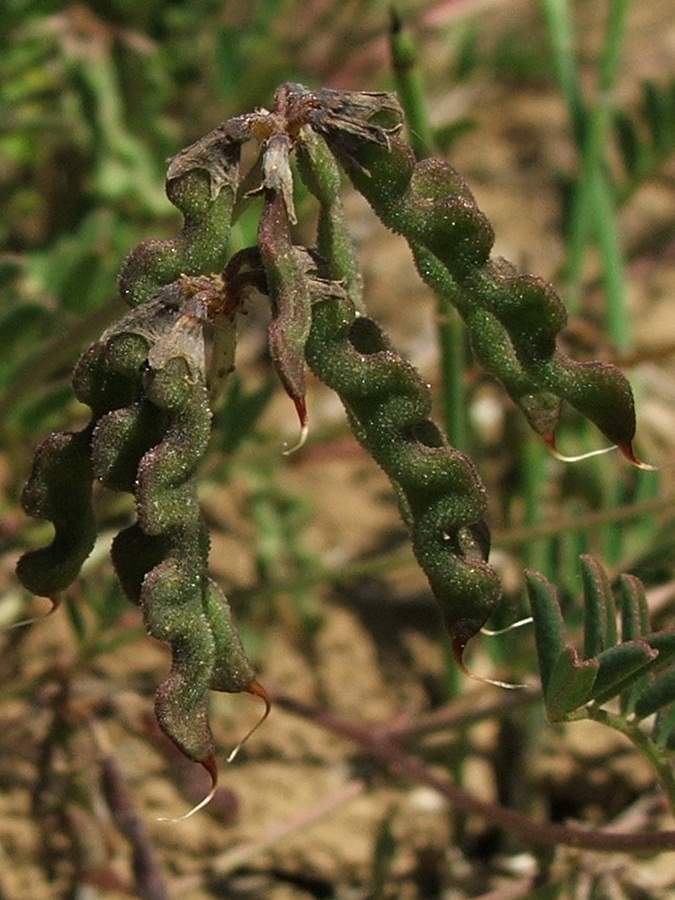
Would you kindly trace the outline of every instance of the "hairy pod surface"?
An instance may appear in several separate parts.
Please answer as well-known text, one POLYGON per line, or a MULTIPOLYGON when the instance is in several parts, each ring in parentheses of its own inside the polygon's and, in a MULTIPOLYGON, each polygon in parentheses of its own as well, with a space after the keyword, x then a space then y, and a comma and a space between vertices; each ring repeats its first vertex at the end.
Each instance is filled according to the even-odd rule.
POLYGON ((239 175, 239 161, 240 145, 245 136, 237 135, 217 140, 203 139, 185 150, 172 160, 167 175, 166 191, 168 199, 182 213, 184 220, 183 228, 175 237, 164 240, 152 239, 143 242, 130 254, 119 276, 119 287, 122 298, 133 307, 153 297, 165 286, 178 280, 181 275, 200 275, 219 271, 224 266, 239 175))
POLYGON ((496 572, 486 563, 490 537, 483 519, 486 508, 485 491, 472 463, 463 453, 450 447, 436 425, 430 420, 431 400, 428 389, 414 368, 394 350, 374 320, 356 316, 353 305, 338 285, 333 285, 330 297, 319 297, 312 306, 312 326, 306 348, 307 362, 316 375, 341 397, 357 439, 389 476, 401 500, 402 514, 411 532, 414 553, 438 601, 458 657, 469 639, 478 632, 498 603, 502 592, 496 572))
POLYGON ((258 234, 259 246, 272 308, 272 321, 268 330, 268 340, 271 358, 284 388, 295 404, 301 424, 306 424, 306 386, 304 348, 309 331, 311 318, 310 306, 311 302, 304 270, 293 248, 289 225, 287 204, 282 192, 269 190, 266 194, 265 203, 258 234))
POLYGON ((95 475, 91 458, 90 445, 98 418, 109 410, 125 406, 139 395, 140 383, 138 367, 145 352, 145 345, 132 340, 122 347, 116 366, 110 368, 106 341, 99 341, 83 354, 74 370, 73 385, 76 396, 92 408, 92 419, 83 431, 51 434, 37 449, 31 474, 22 494, 21 502, 26 513, 32 517, 50 521, 54 527, 54 538, 49 546, 25 553, 17 563, 17 575, 22 584, 33 593, 53 598, 73 582, 93 547, 97 532, 91 492, 95 475))
POLYGON ((21 583, 34 594, 54 598, 76 578, 84 561, 90 554, 96 538, 96 526, 91 497, 93 478, 89 456, 89 435, 85 432, 53 434, 42 443, 36 452, 31 475, 22 493, 21 502, 26 513, 35 518, 49 520, 54 525, 54 537, 49 546, 26 552, 17 562, 17 574, 21 583))
POLYGON ((411 246, 422 278, 452 301, 467 323, 469 334, 483 366, 500 381, 523 410, 533 428, 552 444, 558 410, 557 400, 564 399, 592 421, 631 461, 635 461, 632 445, 636 426, 633 396, 627 380, 614 365, 595 363, 576 363, 556 349, 556 337, 566 322, 566 312, 553 287, 538 277, 518 273, 506 261, 489 259, 495 235, 461 176, 446 162, 429 158, 416 163, 412 149, 394 134, 379 142, 359 133, 342 131, 329 125, 323 129, 326 141, 358 190, 364 195, 385 225, 404 236, 411 246), (478 312, 486 313, 493 340, 488 341, 480 332, 478 312))
MULTIPOLYGON (((174 328, 165 328, 149 353, 142 377, 143 402, 125 411, 132 421, 144 406, 153 411, 150 425, 162 422, 162 439, 146 448, 137 461, 134 488, 138 522, 118 535, 113 546, 113 560, 120 581, 129 598, 141 606, 149 633, 172 646, 172 671, 157 690, 155 708, 162 729, 189 758, 201 763, 213 774, 215 770, 214 745, 208 718, 209 690, 244 691, 254 683, 254 675, 235 630, 225 597, 208 577, 209 538, 198 503, 196 473, 210 436, 211 414, 204 369, 194 366, 194 335, 186 334, 187 348, 185 355, 170 355, 170 350, 178 346, 174 328), (153 368, 152 361, 161 361, 161 367, 153 368)), ((119 422, 104 419, 107 435, 119 422)), ((135 453, 140 446, 135 439, 130 442, 135 453)), ((128 442, 123 455, 130 456, 128 442)))
POLYGON ((307 127, 302 131, 297 147, 297 159, 300 175, 307 188, 319 202, 319 212, 316 250, 326 262, 328 279, 342 284, 359 313, 365 313, 363 298, 363 284, 351 236, 346 222, 340 194, 341 184, 340 171, 334 158, 322 137, 307 127))

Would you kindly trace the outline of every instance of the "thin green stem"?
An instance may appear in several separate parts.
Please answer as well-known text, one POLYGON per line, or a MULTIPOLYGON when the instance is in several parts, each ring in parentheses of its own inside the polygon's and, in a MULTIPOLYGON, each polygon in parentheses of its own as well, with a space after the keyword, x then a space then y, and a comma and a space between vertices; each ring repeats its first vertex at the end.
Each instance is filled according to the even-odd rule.
POLYGON ((585 129, 586 116, 577 68, 575 46, 576 42, 568 0, 542 0, 542 10, 546 23, 553 56, 553 64, 558 84, 567 106, 569 119, 572 125, 576 143, 581 146, 585 129))
POLYGON ((602 275, 606 299, 605 322, 608 335, 615 348, 625 351, 631 346, 631 328, 627 308, 624 254, 622 250, 617 219, 616 204, 612 188, 605 170, 597 164, 589 177, 589 194, 594 213, 594 232, 602 259, 603 267, 602 275))
POLYGON ((421 73, 417 63, 418 57, 416 46, 394 7, 390 11, 390 49, 397 91, 407 122, 411 145, 418 160, 433 155, 435 151, 435 140, 428 113, 421 73))
MULTIPOLYGON (((525 506, 524 515, 524 528, 535 529, 541 526, 543 514, 542 493, 548 480, 546 471, 551 459, 545 447, 539 441, 525 440, 522 447, 521 468, 520 478, 525 506)), ((524 558, 527 566, 551 575, 551 549, 549 541, 524 544, 524 558)))
POLYGON ((613 0, 609 8, 603 52, 598 64, 598 76, 595 102, 591 109, 586 109, 583 102, 575 58, 573 32, 567 0, 541 0, 551 41, 557 80, 566 103, 573 133, 580 156, 580 169, 568 231, 566 267, 569 293, 568 303, 573 310, 578 307, 581 278, 586 249, 592 237, 600 249, 607 302, 607 327, 609 335, 617 347, 624 349, 630 345, 630 330, 626 313, 624 266, 616 219, 616 199, 607 174, 606 147, 608 131, 611 123, 612 95, 618 71, 629 0, 613 0))
POLYGON ((639 726, 634 722, 616 715, 603 708, 591 704, 586 709, 587 717, 595 721, 603 724, 623 734, 629 739, 644 758, 651 764, 669 804, 671 810, 675 815, 675 775, 671 763, 663 757, 656 746, 639 726))
MULTIPOLYGON (((440 359, 441 381, 440 385, 444 431, 453 447, 468 449, 468 435, 464 378, 466 357, 464 324, 447 297, 437 294, 437 331, 440 359)), ((434 155, 437 148, 426 101, 424 87, 418 64, 418 55, 414 42, 395 9, 391 8, 390 49, 397 91, 408 125, 411 145, 418 160, 434 155)))

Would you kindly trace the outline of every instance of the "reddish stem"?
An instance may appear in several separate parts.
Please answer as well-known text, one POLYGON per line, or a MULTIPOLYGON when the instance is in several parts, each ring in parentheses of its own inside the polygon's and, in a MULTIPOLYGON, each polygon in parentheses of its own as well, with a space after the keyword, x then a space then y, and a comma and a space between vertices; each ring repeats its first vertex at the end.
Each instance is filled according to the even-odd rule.
POLYGON ((675 849, 675 830, 649 833, 612 832, 588 829, 576 826, 561 825, 530 818, 521 813, 491 802, 483 801, 427 768, 424 763, 404 751, 385 729, 372 728, 356 723, 283 695, 274 695, 275 704, 356 743, 388 767, 396 768, 413 780, 432 787, 465 812, 476 815, 508 832, 515 833, 525 840, 535 844, 568 846, 604 852, 655 852, 675 849))

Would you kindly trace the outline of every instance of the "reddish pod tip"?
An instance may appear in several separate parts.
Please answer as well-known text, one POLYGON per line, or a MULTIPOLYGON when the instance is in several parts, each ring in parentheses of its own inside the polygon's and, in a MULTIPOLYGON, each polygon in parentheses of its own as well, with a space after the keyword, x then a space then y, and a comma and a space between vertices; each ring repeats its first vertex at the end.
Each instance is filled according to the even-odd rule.
POLYGON ((593 457, 604 455, 616 449, 616 445, 612 445, 602 448, 575 455, 566 455, 560 452, 557 447, 553 432, 542 435, 545 444, 550 453, 557 459, 566 463, 574 463, 583 461, 593 457))
POLYGON ((184 821, 189 818, 209 804, 216 792, 218 784, 218 769, 215 757, 212 755, 203 760, 198 761, 208 773, 211 779, 211 788, 205 797, 185 814, 177 818, 169 817, 158 817, 158 821, 174 823, 178 823, 184 821))
POLYGON ((453 656, 458 667, 462 673, 470 677, 472 677, 463 660, 463 654, 468 642, 467 639, 459 636, 454 636, 452 639, 452 648, 453 656))
POLYGON ((214 755, 212 755, 200 762, 210 776, 212 784, 212 789, 216 789, 218 782, 218 766, 214 755))
POLYGON ((307 439, 309 428, 307 423, 308 417, 306 404, 304 396, 293 400, 300 421, 301 427, 300 435, 295 444, 289 447, 287 445, 283 451, 283 455, 287 456, 290 455, 303 447, 307 439))
POLYGON ((305 395, 298 397, 294 397, 293 400, 299 420, 302 430, 307 427, 308 414, 305 395))
POLYGON ((267 691, 257 680, 254 680, 243 689, 250 694, 261 698, 265 704, 265 709, 261 717, 249 731, 237 744, 226 759, 228 763, 233 761, 241 748, 266 719, 270 712, 271 708, 271 699, 267 691))
POLYGON ((271 707, 271 699, 266 689, 257 680, 253 680, 245 689, 248 693, 259 697, 264 701, 266 708, 263 719, 266 718, 270 711, 271 707))
POLYGON ((550 452, 555 455, 558 451, 557 450, 555 435, 556 434, 552 431, 546 432, 541 435, 544 443, 550 452))
POLYGON ((636 455, 631 442, 618 445, 618 448, 622 455, 635 467, 645 471, 658 471, 658 467, 646 463, 640 460, 636 455))

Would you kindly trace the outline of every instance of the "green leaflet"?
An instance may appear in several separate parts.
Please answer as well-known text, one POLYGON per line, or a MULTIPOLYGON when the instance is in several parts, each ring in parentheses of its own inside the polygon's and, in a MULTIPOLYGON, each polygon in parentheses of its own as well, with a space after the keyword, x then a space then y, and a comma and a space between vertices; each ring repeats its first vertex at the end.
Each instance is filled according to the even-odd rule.
POLYGON ((526 573, 528 591, 532 610, 543 692, 548 715, 551 720, 561 720, 577 714, 581 707, 592 701, 599 707, 619 695, 623 712, 634 710, 638 717, 649 715, 670 701, 670 674, 657 674, 675 658, 675 632, 649 632, 643 586, 634 576, 622 576, 618 587, 622 624, 620 642, 616 624, 616 608, 613 593, 606 574, 596 559, 584 555, 581 559, 584 591, 584 659, 575 647, 566 642, 564 624, 556 589, 544 576, 531 570, 526 573))
POLYGON ((584 657, 589 658, 596 656, 606 649, 616 645, 616 611, 613 596, 607 576, 597 560, 589 556, 582 556, 581 563, 585 606, 584 629, 584 657))
POLYGON ((556 660, 544 696, 548 716, 551 721, 561 721, 591 700, 599 666, 597 659, 582 660, 574 647, 567 644, 556 660))
POLYGON ((542 687, 545 694, 548 690, 554 668, 565 647, 564 621, 554 586, 540 573, 527 569, 525 573, 527 589, 533 616, 536 644, 542 687))

